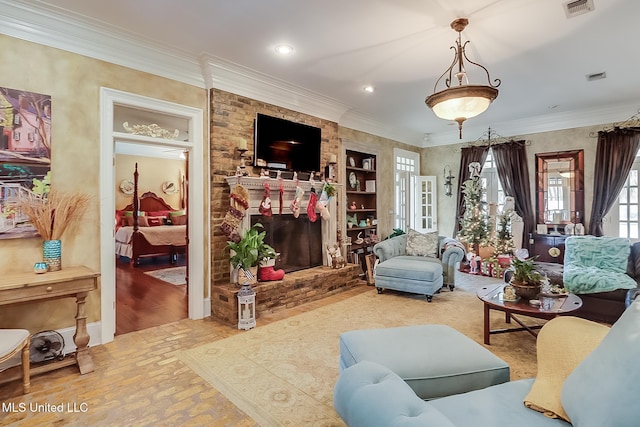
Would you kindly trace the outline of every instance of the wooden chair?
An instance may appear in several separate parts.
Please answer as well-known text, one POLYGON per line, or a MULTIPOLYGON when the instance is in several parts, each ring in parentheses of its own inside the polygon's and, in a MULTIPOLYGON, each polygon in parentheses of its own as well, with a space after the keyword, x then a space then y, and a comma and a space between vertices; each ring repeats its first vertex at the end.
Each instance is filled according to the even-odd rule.
POLYGON ((30 392, 30 365, 29 361, 30 351, 30 334, 28 330, 20 329, 0 329, 0 364, 5 362, 20 352, 22 352, 23 389, 25 394, 30 392))

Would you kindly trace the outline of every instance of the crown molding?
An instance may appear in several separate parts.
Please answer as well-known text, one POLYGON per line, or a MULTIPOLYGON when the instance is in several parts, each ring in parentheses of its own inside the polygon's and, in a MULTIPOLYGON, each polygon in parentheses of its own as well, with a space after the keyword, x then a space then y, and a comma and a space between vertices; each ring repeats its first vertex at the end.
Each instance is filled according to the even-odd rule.
POLYGON ((343 114, 338 123, 341 126, 368 133, 400 142, 419 147, 423 144, 423 134, 415 133, 398 127, 391 124, 385 123, 370 116, 352 110, 348 110, 343 114))
MULTIPOLYGON (((637 103, 589 108, 567 112, 534 116, 524 119, 504 122, 492 123, 491 127, 504 137, 516 136, 593 126, 603 125, 623 121, 632 116, 638 109, 637 103)), ((452 128, 452 132, 444 132, 433 134, 427 134, 422 144, 422 148, 469 142, 475 141, 481 135, 487 131, 487 126, 469 126, 466 122, 463 131, 465 137, 461 140, 456 139, 458 130, 452 128)))
POLYGON ((0 0, 0 34, 79 54, 207 89, 215 88, 321 118, 361 131, 415 145, 420 139, 393 126, 383 124, 370 117, 351 112, 352 107, 340 101, 220 58, 207 54, 196 57, 187 53, 166 47, 132 33, 105 24, 99 21, 49 5, 29 3, 23 0, 0 0))
POLYGON ((331 121, 337 122, 344 112, 351 107, 337 100, 243 66, 209 54, 205 54, 200 58, 205 78, 206 87, 222 90, 307 114, 331 121))
MULTIPOLYGON (((335 122, 342 126, 423 148, 471 141, 486 131, 486 127, 465 122, 464 131, 465 139, 458 140, 455 130, 424 135, 409 131, 354 111, 352 107, 340 101, 220 58, 207 54, 197 57, 186 52, 169 48, 153 41, 82 15, 75 14, 58 7, 21 0, 0 0, 0 34, 71 52, 203 88, 215 88, 335 122)), ((603 124, 624 120, 637 111, 637 104, 584 109, 564 113, 546 114, 515 121, 492 123, 491 127, 497 129, 503 135, 522 135, 603 124)))
POLYGON ((22 0, 0 0, 0 34, 78 54, 204 88, 215 88, 328 120, 350 128, 414 145, 419 144, 420 138, 367 116, 352 112, 352 107, 340 101, 220 58, 207 54, 196 57, 185 52, 169 48, 130 32, 107 25, 97 20, 46 4, 35 4, 22 0))
POLYGON ((186 53, 160 45, 150 40, 146 40, 135 34, 108 26, 101 22, 51 6, 18 0, 0 0, 0 33, 16 38, 71 52, 200 87, 205 87, 198 61, 186 53))

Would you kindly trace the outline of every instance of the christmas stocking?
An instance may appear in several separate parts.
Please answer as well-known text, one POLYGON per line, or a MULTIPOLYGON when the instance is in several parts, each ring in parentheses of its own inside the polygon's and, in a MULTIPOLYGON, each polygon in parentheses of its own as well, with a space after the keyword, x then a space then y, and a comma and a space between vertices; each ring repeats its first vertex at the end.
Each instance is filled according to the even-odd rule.
POLYGON ((258 274, 258 281, 273 281, 282 280, 285 274, 285 271, 281 269, 275 270, 274 266, 270 266, 266 267, 259 267, 258 274))
POLYGON ((265 190, 264 193, 262 201, 259 207, 259 212, 264 216, 271 216, 272 214, 271 202, 270 193, 270 188, 268 182, 265 182, 264 187, 265 190))
POLYGON ((326 191, 323 190, 319 199, 316 205, 317 208, 323 220, 328 221, 330 218, 330 214, 328 209, 328 205, 330 198, 327 194, 326 191))
POLYGON ((279 193, 279 215, 282 215, 283 211, 283 203, 284 191, 283 182, 281 178, 280 180, 279 193))
POLYGON ((315 211, 317 202, 317 195, 315 189, 315 188, 311 188, 310 192, 310 196, 307 208, 307 213, 309 218, 311 222, 315 222, 317 220, 317 216, 315 211))
POLYGON ((222 231, 229 240, 237 243, 241 238, 238 232, 238 230, 240 223, 244 217, 249 205, 249 193, 239 184, 232 189, 230 196, 230 205, 223 221, 220 227, 222 231))
POLYGON ((293 213, 294 218, 298 218, 299 217, 300 209, 300 204, 305 191, 298 186, 297 185, 296 190, 296 191, 293 202, 291 204, 290 208, 293 213))

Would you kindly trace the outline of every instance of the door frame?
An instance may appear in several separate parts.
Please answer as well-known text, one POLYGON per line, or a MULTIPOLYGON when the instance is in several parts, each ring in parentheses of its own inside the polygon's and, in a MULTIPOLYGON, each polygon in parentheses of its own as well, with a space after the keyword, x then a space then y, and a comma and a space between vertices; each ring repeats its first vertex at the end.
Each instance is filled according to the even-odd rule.
POLYGON ((437 214, 437 180, 435 176, 420 176, 413 176, 413 190, 412 194, 413 200, 413 216, 411 220, 412 228, 417 231, 423 233, 429 233, 438 231, 437 214), (428 209, 422 209, 431 205, 431 215, 429 216, 428 209), (428 188, 428 191, 423 191, 428 188), (430 222, 428 218, 431 218, 430 222), (431 225, 429 228, 429 222, 431 225))
POLYGON ((395 147, 393 150, 393 172, 395 180, 394 191, 394 207, 393 228, 407 229, 414 226, 415 204, 415 177, 420 175, 421 161, 419 153, 395 147), (413 160, 415 163, 415 171, 403 171, 398 169, 398 157, 413 160), (405 200, 403 212, 399 212, 401 207, 399 198, 403 195, 405 200), (398 218, 401 214, 406 226, 404 228, 398 223, 398 218), (402 184, 404 184, 404 189, 401 190, 402 184))
MULTIPOLYGON (((114 106, 124 106, 171 115, 188 119, 189 123, 189 142, 176 141, 174 146, 187 150, 190 160, 187 166, 189 180, 187 200, 187 211, 189 215, 188 246, 189 259, 188 266, 188 313, 190 319, 203 319, 206 310, 205 305, 204 285, 208 270, 205 263, 205 242, 208 236, 209 227, 205 227, 204 154, 203 110, 170 102, 102 87, 100 91, 101 118, 100 123, 100 212, 101 270, 101 344, 114 340, 116 322, 115 255, 115 226, 114 222, 115 208, 115 155, 114 106)), ((124 135, 118 134, 118 140, 122 140, 124 135)), ((145 139, 130 135, 131 139, 145 139)), ((167 146, 167 140, 160 140, 163 144, 167 146)))

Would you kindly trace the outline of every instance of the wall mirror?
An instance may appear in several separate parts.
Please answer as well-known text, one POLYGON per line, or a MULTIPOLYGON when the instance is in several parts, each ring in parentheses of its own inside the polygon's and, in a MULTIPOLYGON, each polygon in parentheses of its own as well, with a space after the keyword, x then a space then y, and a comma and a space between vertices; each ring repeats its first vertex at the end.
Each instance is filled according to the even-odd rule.
POLYGON ((545 224, 558 230, 558 225, 574 223, 584 223, 584 150, 579 150, 536 154, 536 216, 538 224, 545 224))

